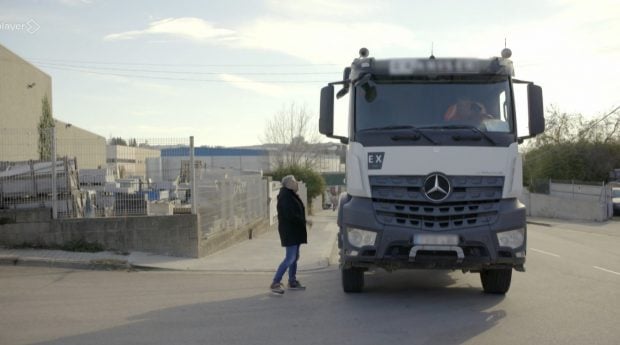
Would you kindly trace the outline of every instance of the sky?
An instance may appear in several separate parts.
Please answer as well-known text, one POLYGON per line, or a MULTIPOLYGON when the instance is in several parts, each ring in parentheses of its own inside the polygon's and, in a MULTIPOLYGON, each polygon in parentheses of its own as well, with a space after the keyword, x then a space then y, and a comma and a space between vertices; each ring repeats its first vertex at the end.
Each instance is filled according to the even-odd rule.
POLYGON ((320 88, 329 82, 341 79, 343 69, 357 56, 360 47, 367 47, 374 58, 428 57, 432 49, 435 57, 490 57, 499 55, 505 44, 511 49, 517 77, 535 82, 543 87, 545 106, 554 106, 565 112, 583 114, 586 118, 601 115, 620 103, 620 0, 494 0, 393 1, 365 0, 247 0, 173 1, 139 0, 130 1, 100 0, 0 0, 0 43, 52 76, 52 98, 54 117, 106 137, 143 138, 184 138, 194 135, 197 145, 240 146, 260 144, 268 121, 277 113, 293 104, 304 106, 318 120, 320 88))

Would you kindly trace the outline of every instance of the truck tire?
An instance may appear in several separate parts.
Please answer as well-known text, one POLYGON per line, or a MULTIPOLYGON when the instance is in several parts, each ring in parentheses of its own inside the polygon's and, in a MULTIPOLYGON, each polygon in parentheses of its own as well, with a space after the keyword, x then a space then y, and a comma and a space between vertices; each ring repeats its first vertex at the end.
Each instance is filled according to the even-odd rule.
POLYGON ((358 293, 362 292, 364 284, 364 270, 359 268, 351 267, 353 268, 344 268, 341 270, 342 274, 342 285, 344 292, 349 293, 358 293))
POLYGON ((480 276, 483 287, 484 293, 497 294, 505 294, 509 290, 511 282, 512 269, 490 269, 488 270, 484 270, 480 272, 480 276))

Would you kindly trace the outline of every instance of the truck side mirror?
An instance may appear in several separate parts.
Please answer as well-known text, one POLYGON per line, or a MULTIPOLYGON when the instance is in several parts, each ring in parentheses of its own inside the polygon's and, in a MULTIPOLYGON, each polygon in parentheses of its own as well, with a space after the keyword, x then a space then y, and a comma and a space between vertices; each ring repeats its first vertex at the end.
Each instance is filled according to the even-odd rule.
POLYGON ((321 89, 320 107, 319 130, 320 133, 329 137, 333 136, 333 129, 334 107, 334 85, 329 85, 321 89))
POLYGON ((330 84, 327 86, 322 88, 321 93, 320 107, 319 130, 320 133, 330 138, 339 139, 341 143, 348 144, 349 140, 347 137, 342 136, 334 135, 334 119, 335 107, 334 86, 330 84))
POLYGON ((544 109, 543 105, 542 88, 539 86, 532 84, 528 84, 527 88, 528 98, 528 106, 529 128, 529 133, 531 137, 533 137, 544 132, 545 128, 544 109))

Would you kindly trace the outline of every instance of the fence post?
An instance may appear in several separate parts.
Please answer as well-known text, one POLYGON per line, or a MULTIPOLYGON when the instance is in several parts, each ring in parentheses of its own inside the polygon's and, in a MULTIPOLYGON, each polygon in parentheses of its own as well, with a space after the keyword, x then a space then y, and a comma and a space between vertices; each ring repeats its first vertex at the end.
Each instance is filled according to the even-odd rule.
POLYGON ((611 219, 613 216, 613 207, 611 195, 608 191, 611 192, 611 185, 606 185, 604 181, 602 183, 602 187, 604 204, 606 212, 606 220, 611 219))
POLYGON ((192 214, 196 214, 197 197, 196 188, 196 184, 195 163, 194 140, 194 136, 190 136, 190 164, 191 198, 191 210, 192 214))
POLYGON ((57 154, 56 151, 57 147, 56 142, 56 132, 55 127, 50 127, 51 135, 51 146, 52 144, 51 153, 51 163, 52 195, 52 219, 57 219, 57 183, 56 162, 56 158, 57 154))

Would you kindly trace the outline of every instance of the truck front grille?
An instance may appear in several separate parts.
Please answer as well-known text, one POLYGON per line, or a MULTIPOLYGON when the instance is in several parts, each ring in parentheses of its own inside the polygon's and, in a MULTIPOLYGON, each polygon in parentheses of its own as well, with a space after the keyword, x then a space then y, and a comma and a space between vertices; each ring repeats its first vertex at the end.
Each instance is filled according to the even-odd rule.
POLYGON ((369 176, 375 215, 380 223, 387 225, 393 225, 433 231, 451 230, 461 228, 493 224, 497 219, 504 182, 504 177, 498 176, 447 176, 452 187, 452 191, 448 197, 440 203, 431 202, 424 194, 423 187, 426 176, 369 176))

